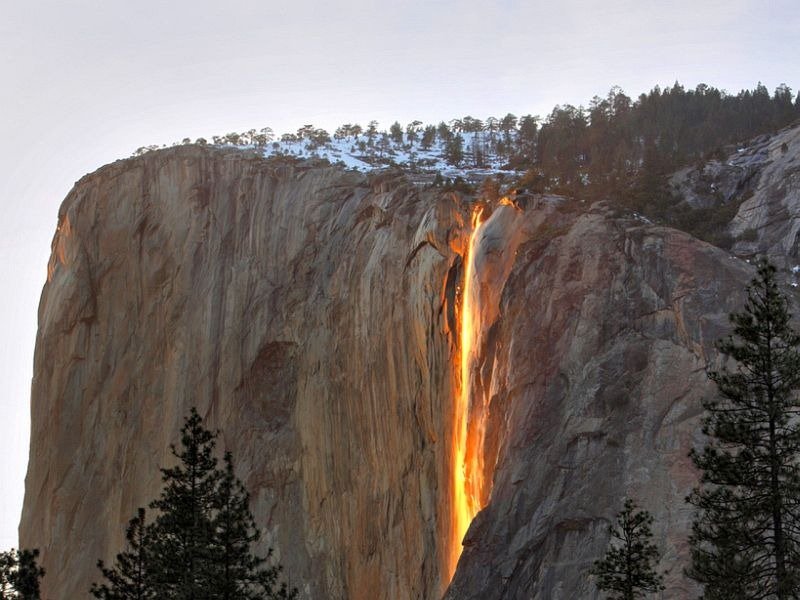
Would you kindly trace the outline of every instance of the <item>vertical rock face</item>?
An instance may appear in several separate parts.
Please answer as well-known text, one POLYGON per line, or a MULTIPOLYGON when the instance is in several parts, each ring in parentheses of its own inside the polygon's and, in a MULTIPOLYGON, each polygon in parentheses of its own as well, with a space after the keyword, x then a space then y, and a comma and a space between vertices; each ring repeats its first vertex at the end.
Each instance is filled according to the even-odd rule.
POLYGON ((271 545, 289 575, 307 598, 432 598, 440 594, 441 530, 446 524, 447 456, 441 444, 448 437, 451 370, 443 287, 455 260, 462 222, 456 199, 421 195, 392 173, 371 179, 332 168, 305 168, 265 161, 236 152, 182 148, 110 165, 80 181, 62 206, 40 310, 32 399, 32 442, 20 536, 22 545, 40 547, 46 568, 45 597, 82 598, 97 575, 96 559, 110 559, 122 547, 125 522, 160 491, 159 466, 170 464, 169 448, 190 407, 196 405, 210 427, 222 429, 220 444, 234 453, 238 472, 253 495, 253 512, 265 533, 262 550, 271 545))
MULTIPOLYGON (((170 464, 169 447, 192 405, 222 434, 219 445, 233 452, 263 536, 305 598, 402 599, 598 598, 587 569, 608 547, 607 526, 629 495, 654 514, 656 538, 668 573, 666 597, 691 597, 697 590, 683 577, 691 512, 683 498, 698 479, 686 452, 700 443, 700 399, 713 392, 704 369, 720 362, 712 343, 728 331, 727 314, 739 308, 753 268, 737 258, 680 232, 614 216, 608 209, 541 196, 522 209, 509 205, 496 207, 483 227, 474 258, 479 333, 470 378, 486 418, 482 465, 492 482, 488 503, 471 524, 452 584, 443 581, 450 549, 452 454, 458 323, 468 209, 460 198, 415 190, 398 172, 367 177, 335 168, 268 161, 241 152, 185 147, 109 165, 80 181, 62 205, 40 309, 32 398, 32 441, 19 543, 42 549, 46 598, 82 598, 96 576, 95 561, 111 559, 122 545, 126 520, 160 491, 159 466, 170 464)), ((759 228, 759 244, 791 257, 787 227, 769 228, 771 209, 743 204, 739 217, 759 228)), ((793 206, 794 180, 769 171, 770 189, 790 190, 769 206, 793 206)), ((781 165, 795 160, 779 147, 781 165)))
MULTIPOLYGON (((738 307, 751 269, 743 262, 675 230, 642 225, 637 221, 612 218, 601 204, 587 212, 572 213, 545 200, 538 209, 519 214, 513 228, 524 235, 501 297, 499 315, 477 364, 490 400, 490 446, 499 447, 490 502, 475 518, 465 538, 465 549, 446 599, 538 598, 600 598, 588 574, 593 561, 606 551, 609 525, 628 495, 654 514, 656 541, 663 552, 662 568, 668 570, 666 598, 690 597, 696 589, 681 574, 688 557, 687 538, 691 514, 684 498, 698 477, 686 453, 699 440, 698 423, 702 397, 713 392, 705 376, 705 365, 716 360, 713 344, 727 329, 727 313, 738 307)), ((507 213, 493 215, 493 219, 508 220, 507 213)))

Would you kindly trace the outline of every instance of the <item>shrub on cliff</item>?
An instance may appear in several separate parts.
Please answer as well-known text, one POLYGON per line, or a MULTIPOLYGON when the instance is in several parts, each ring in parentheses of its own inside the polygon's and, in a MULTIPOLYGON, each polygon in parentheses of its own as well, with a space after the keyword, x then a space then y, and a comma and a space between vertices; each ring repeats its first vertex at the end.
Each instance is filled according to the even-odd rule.
POLYGON ((289 590, 285 583, 279 583, 280 566, 268 564, 269 554, 265 557, 254 554, 250 547, 261 537, 249 508, 249 495, 234 473, 232 455, 226 452, 221 469, 214 455, 216 434, 205 429, 196 410, 192 410, 181 431, 181 448, 172 447, 172 453, 179 462, 175 467, 161 469, 164 487, 159 498, 149 505, 157 511, 153 523, 147 524, 143 508, 127 527, 128 548, 117 556, 114 567, 107 568, 101 560, 98 564, 106 583, 92 585, 91 595, 102 600, 193 599, 253 600, 260 599, 287 600, 296 597, 296 590, 289 590))

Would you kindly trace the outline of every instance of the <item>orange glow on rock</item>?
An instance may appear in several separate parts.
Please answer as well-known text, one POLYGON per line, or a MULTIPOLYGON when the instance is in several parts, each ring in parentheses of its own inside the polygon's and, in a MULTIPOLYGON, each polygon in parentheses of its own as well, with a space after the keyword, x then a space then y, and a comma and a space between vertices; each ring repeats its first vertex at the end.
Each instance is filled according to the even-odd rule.
POLYGON ((507 196, 503 196, 499 201, 499 205, 510 206, 516 208, 516 205, 512 199, 507 196))

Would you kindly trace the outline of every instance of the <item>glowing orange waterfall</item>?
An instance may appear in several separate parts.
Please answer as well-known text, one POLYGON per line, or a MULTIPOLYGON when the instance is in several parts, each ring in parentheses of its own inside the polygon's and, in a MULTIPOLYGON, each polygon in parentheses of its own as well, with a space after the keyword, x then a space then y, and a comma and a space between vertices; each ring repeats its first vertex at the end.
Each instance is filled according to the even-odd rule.
MULTIPOLYGON (((482 507, 484 483, 480 447, 474 431, 475 424, 470 422, 471 403, 470 382, 475 342, 478 334, 479 308, 475 303, 477 296, 473 287, 475 246, 482 219, 482 210, 476 207, 472 214, 472 228, 464 261, 465 265, 459 314, 460 334, 460 380, 458 384, 458 394, 455 403, 453 441, 451 534, 448 570, 448 576, 451 580, 462 551, 462 540, 473 518, 482 507)), ((482 424, 476 429, 483 430, 482 424)))

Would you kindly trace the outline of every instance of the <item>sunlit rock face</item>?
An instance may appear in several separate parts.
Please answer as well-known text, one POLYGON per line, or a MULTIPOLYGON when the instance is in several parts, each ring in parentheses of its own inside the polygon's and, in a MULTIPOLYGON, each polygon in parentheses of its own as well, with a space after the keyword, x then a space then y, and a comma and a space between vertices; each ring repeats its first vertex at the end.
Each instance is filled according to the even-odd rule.
POLYGON ((80 180, 63 204, 40 308, 32 398, 33 428, 25 504, 20 530, 22 545, 40 547, 46 571, 44 598, 86 598, 98 557, 108 561, 122 548, 126 521, 161 490, 158 466, 170 464, 169 450, 190 407, 196 406, 210 428, 221 428, 220 446, 233 452, 239 474, 252 494, 253 511, 264 534, 262 550, 271 547, 304 598, 434 598, 441 595, 447 533, 452 349, 444 301, 448 273, 457 261, 465 213, 455 197, 420 193, 395 172, 369 178, 333 168, 283 165, 243 154, 191 147, 164 151, 110 165, 80 180))
POLYGON ((470 242, 471 199, 416 188, 398 171, 367 176, 325 166, 267 161, 245 153, 186 146, 112 164, 80 180, 62 206, 40 307, 32 396, 31 452, 20 544, 42 548, 46 598, 80 598, 97 577, 96 559, 110 560, 123 544, 125 522, 160 491, 159 466, 170 464, 169 449, 191 405, 222 433, 219 445, 233 452, 264 537, 305 599, 550 599, 599 598, 587 571, 608 546, 607 526, 629 495, 655 516, 655 540, 664 553, 660 569, 668 569, 666 598, 690 597, 698 590, 683 576, 691 511, 683 499, 698 479, 686 452, 700 443, 700 399, 713 392, 704 369, 720 362, 712 343, 728 331, 727 314, 740 307, 753 268, 738 258, 674 230, 619 216, 607 208, 554 197, 521 198, 485 208, 480 229, 470 242), (460 383, 469 378, 468 477, 481 476, 478 512, 461 545, 453 534, 458 463, 453 445, 460 383), (473 327, 469 365, 459 365, 467 247, 472 247, 471 311, 473 327), (451 585, 448 575, 460 553, 451 585))
POLYGON ((477 360, 489 406, 488 448, 498 448, 491 496, 487 506, 474 520, 465 538, 465 548, 446 599, 556 598, 600 598, 587 572, 608 545, 608 526, 628 495, 655 516, 655 540, 663 552, 662 569, 668 569, 666 598, 689 598, 696 589, 682 574, 688 559, 687 537, 692 513, 683 500, 698 478, 686 452, 701 440, 698 428, 702 397, 713 392, 704 372, 707 364, 717 360, 713 342, 728 330, 727 313, 739 307, 743 287, 752 275, 751 266, 683 233, 612 216, 601 204, 589 209, 544 198, 537 207, 519 213, 515 222, 502 214, 504 226, 522 236, 499 302, 499 312, 477 360))

